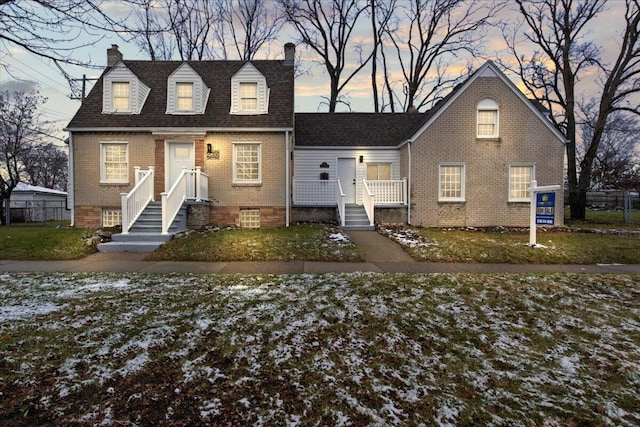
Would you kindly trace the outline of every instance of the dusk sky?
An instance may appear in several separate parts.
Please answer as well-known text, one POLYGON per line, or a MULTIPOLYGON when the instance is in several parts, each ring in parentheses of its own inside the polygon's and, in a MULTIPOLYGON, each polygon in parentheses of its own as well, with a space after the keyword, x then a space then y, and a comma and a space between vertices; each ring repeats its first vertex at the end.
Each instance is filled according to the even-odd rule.
MULTIPOLYGON (((43 111, 48 119, 54 122, 55 134, 61 138, 66 138, 66 132, 62 131, 80 105, 79 101, 69 100, 70 89, 66 81, 54 64, 47 60, 36 57, 20 48, 5 44, 0 47, 0 90, 29 90, 35 81, 40 87, 41 94, 48 98, 48 102, 43 106, 43 111)), ((327 105, 321 105, 322 100, 321 96, 329 93, 328 78, 321 67, 315 63, 313 53, 302 46, 297 46, 297 52, 301 58, 303 67, 309 69, 309 73, 296 80, 296 111, 301 112, 327 111, 327 105)), ((589 39, 601 45, 604 58, 616 54, 618 37, 623 25, 624 7, 624 0, 610 0, 588 35, 589 39)), ((148 59, 133 43, 127 43, 114 34, 105 34, 104 37, 88 48, 82 48, 74 53, 74 59, 88 61, 97 66, 103 67, 106 63, 106 49, 113 44, 118 44, 125 59, 148 59)), ((348 86, 343 94, 347 96, 351 104, 352 111, 368 112, 373 110, 371 99, 370 66, 366 66, 348 86)), ((451 64, 451 68, 457 70, 452 74, 457 74, 466 67, 470 60, 475 69, 487 59, 494 59, 500 55, 506 61, 508 57, 503 50, 505 46, 499 31, 494 27, 489 33, 485 43, 487 57, 478 59, 463 58, 451 64)), ((296 39, 290 28, 285 27, 277 41, 261 51, 256 59, 281 59, 283 55, 283 44, 296 39)), ((76 78, 81 78, 84 73, 90 78, 98 77, 102 70, 77 67, 66 67, 67 72, 76 78)), ((118 2, 107 2, 106 8, 125 17, 128 12, 118 2)), ((354 39, 367 43, 368 28, 364 28, 354 39)), ((587 80, 583 80, 584 88, 595 87, 596 82, 587 80)), ((517 18, 518 16, 503 10, 501 17, 517 18)), ((86 37, 89 42, 96 40, 98 36, 86 37)))

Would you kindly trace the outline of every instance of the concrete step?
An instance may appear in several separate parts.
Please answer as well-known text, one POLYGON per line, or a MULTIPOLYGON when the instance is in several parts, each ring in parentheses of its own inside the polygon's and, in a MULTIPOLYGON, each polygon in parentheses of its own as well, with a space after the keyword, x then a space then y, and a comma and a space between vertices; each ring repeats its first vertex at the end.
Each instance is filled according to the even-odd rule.
POLYGON ((131 232, 123 235, 122 233, 112 235, 112 242, 137 242, 154 241, 158 241, 165 242, 171 239, 171 234, 163 235, 159 232, 155 233, 131 232))
POLYGON ((153 252, 160 246, 165 242, 163 241, 149 241, 127 242, 121 242, 114 241, 110 242, 97 244, 99 245, 97 247, 100 252, 153 252))

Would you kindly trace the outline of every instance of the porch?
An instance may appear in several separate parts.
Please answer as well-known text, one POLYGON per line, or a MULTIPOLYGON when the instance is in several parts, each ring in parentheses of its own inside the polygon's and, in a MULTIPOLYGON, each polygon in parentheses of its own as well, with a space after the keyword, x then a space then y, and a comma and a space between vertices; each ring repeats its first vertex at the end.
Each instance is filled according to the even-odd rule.
POLYGON ((183 169, 179 176, 168 191, 161 193, 161 202, 154 202, 154 188, 155 170, 151 165, 146 171, 134 166, 135 183, 134 187, 130 192, 121 194, 121 206, 122 232, 111 237, 114 241, 98 245, 98 249, 102 252, 128 251, 133 252, 149 252, 154 250, 177 233, 187 229, 185 204, 192 203, 208 203, 208 176, 202 172, 200 166, 193 169, 183 169))
POLYGON ((362 195, 360 203, 348 200, 340 179, 320 180, 293 179, 293 207, 336 207, 339 221, 342 227, 348 226, 350 211, 349 207, 354 205, 361 206, 364 210, 369 227, 373 227, 375 223, 375 207, 395 208, 408 206, 408 189, 407 178, 399 180, 373 180, 361 179, 362 195))

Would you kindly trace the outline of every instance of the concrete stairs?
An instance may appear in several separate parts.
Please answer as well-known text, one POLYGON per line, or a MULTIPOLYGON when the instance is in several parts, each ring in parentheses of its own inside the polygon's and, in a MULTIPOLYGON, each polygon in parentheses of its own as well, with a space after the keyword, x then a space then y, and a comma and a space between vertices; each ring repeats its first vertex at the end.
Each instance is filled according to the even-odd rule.
POLYGON ((111 242, 101 243, 97 247, 100 252, 153 252, 161 245, 172 238, 174 234, 183 231, 187 229, 187 208, 183 205, 177 215, 169 229, 169 234, 165 235, 162 234, 162 208, 160 202, 150 202, 133 226, 127 234, 113 234, 111 242))
POLYGON ((345 206, 345 224, 342 228, 346 230, 360 230, 364 231, 369 230, 375 230, 375 227, 369 225, 369 220, 365 211, 364 206, 360 205, 353 204, 349 204, 345 206))

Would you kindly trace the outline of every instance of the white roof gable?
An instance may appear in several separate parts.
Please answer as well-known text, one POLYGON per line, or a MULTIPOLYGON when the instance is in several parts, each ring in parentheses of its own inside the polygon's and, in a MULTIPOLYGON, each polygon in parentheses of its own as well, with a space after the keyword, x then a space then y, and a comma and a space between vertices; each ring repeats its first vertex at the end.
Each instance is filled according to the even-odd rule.
POLYGON ((204 114, 211 89, 207 87, 202 78, 188 63, 184 62, 169 75, 167 85, 167 114, 204 114), (176 83, 193 83, 193 110, 188 112, 184 112, 177 109, 176 102, 176 83))
POLYGON ((13 191, 16 192, 30 192, 45 193, 61 195, 67 195, 67 193, 63 191, 56 190, 44 187, 31 185, 23 182, 19 182, 13 191))
POLYGON ((130 96, 130 106, 129 110, 123 113, 134 114, 140 113, 150 91, 150 88, 143 83, 123 62, 118 62, 112 68, 103 78, 103 114, 119 113, 113 108, 112 101, 112 84, 115 82, 124 82, 129 83, 130 96))

